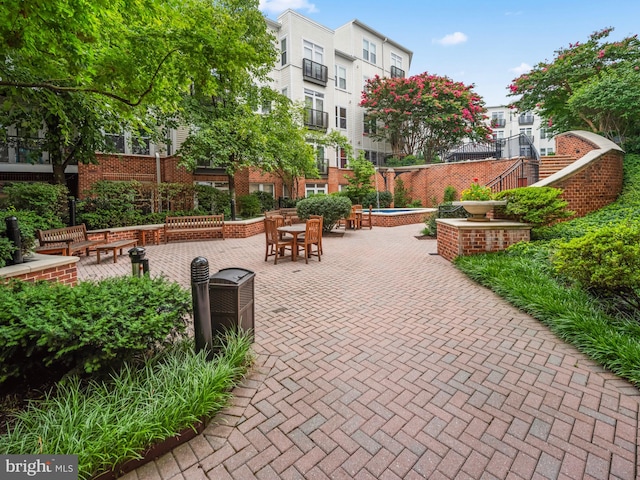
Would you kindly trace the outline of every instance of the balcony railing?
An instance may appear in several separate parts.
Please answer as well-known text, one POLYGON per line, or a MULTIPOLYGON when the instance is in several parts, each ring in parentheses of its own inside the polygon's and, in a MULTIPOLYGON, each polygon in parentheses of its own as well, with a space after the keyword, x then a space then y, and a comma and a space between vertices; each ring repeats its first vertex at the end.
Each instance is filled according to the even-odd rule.
POLYGON ((504 128, 506 125, 506 120, 503 118, 492 118, 491 120, 491 124, 490 124, 492 128, 504 128))
POLYGON ((305 111, 305 126, 312 129, 325 130, 328 128, 328 112, 307 108, 305 111))
POLYGON ((520 125, 533 125, 534 121, 534 116, 532 115, 520 115, 518 119, 519 126, 520 125))
POLYGON ((317 158, 316 161, 316 166, 319 174, 322 175, 327 175, 328 173, 328 159, 324 158, 317 158))
POLYGON ((306 58, 303 58, 302 68, 303 70, 303 76, 305 80, 321 85, 326 86, 328 78, 328 67, 319 63, 318 63, 306 58))
POLYGON ((405 71, 395 66, 391 66, 390 69, 390 76, 393 78, 404 78, 405 76, 405 71))

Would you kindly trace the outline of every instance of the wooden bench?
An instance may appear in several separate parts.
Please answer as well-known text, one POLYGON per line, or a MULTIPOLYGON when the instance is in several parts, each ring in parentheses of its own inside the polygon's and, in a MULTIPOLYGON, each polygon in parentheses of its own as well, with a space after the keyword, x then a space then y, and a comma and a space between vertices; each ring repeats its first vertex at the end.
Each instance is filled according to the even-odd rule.
POLYGON ((280 215, 284 217, 285 225, 290 225, 294 223, 300 223, 300 220, 297 214, 296 208, 282 208, 275 210, 267 211, 264 213, 265 217, 269 217, 273 215, 280 215))
POLYGON ((45 230, 37 230, 37 238, 41 247, 46 247, 52 244, 58 246, 65 244, 67 245, 67 255, 74 255, 74 253, 84 251, 88 257, 90 253, 90 249, 98 245, 104 244, 108 242, 108 231, 103 231, 99 232, 105 238, 97 240, 90 240, 87 235, 92 232, 86 230, 85 224, 55 229, 45 230))
POLYGON ((137 246, 138 240, 120 240, 109 243, 96 246, 97 258, 97 264, 100 264, 101 258, 101 253, 107 253, 112 250, 113 254, 113 259, 114 263, 117 263, 117 256, 119 256, 115 253, 119 250, 119 254, 123 256, 123 249, 126 247, 133 247, 137 246))
POLYGON ((224 240, 224 215, 206 215, 204 216, 166 217, 164 229, 165 243, 167 243, 170 236, 183 233, 204 232, 208 231, 219 232, 224 240))

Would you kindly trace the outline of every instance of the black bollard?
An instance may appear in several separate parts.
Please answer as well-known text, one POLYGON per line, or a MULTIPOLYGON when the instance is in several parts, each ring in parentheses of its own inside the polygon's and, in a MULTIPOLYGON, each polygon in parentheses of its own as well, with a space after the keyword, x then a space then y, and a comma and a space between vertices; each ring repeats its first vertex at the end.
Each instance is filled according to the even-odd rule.
POLYGON ((69 221, 69 226, 75 226, 76 224, 76 201, 74 197, 69 195, 68 199, 69 221))
MULTIPOLYGON (((132 247, 128 252, 132 265, 132 275, 137 277, 141 277, 144 263, 143 262, 145 255, 145 248, 139 247, 132 247)), ((147 264, 147 272, 148 270, 148 262, 147 264)))
POLYGON ((212 358, 213 347, 209 293, 209 264, 207 259, 203 257, 195 257, 191 263, 191 274, 192 296, 195 337, 195 347, 196 353, 206 349, 209 353, 207 356, 208 360, 212 358))
POLYGON ((20 232, 18 224, 18 220, 16 216, 5 217, 6 229, 6 234, 8 239, 13 243, 15 250, 12 254, 11 258, 7 261, 7 265, 15 265, 23 263, 22 249, 22 245, 20 232))

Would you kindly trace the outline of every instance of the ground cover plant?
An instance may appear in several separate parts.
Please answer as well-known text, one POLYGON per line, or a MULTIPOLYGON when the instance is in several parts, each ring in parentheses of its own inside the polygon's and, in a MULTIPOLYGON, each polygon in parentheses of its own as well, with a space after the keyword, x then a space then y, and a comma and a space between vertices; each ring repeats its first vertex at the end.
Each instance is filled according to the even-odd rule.
POLYGON ((538 240, 513 246, 504 252, 457 258, 455 263, 461 270, 480 283, 490 288, 516 306, 548 325, 552 331, 613 372, 640 387, 640 309, 620 298, 631 298, 630 293, 637 297, 639 292, 637 276, 625 273, 634 269, 639 253, 635 245, 624 240, 637 230, 640 211, 640 155, 627 155, 624 160, 625 178, 624 191, 616 202, 594 213, 549 227, 536 228, 531 234, 538 240), (603 230, 607 237, 606 254, 600 256, 603 230), (628 257, 621 264, 620 255, 628 257))
POLYGON ((80 480, 89 479, 130 459, 140 458, 143 451, 158 441, 171 437, 212 415, 226 405, 234 385, 243 378, 251 362, 249 336, 229 332, 219 343, 219 350, 211 361, 206 360, 206 352, 195 353, 192 341, 181 341, 145 362, 141 368, 135 365, 127 364, 107 380, 82 382, 75 376, 59 384, 56 395, 47 395, 43 400, 31 403, 28 408, 17 415, 17 419, 0 438, 0 454, 78 454, 80 480))

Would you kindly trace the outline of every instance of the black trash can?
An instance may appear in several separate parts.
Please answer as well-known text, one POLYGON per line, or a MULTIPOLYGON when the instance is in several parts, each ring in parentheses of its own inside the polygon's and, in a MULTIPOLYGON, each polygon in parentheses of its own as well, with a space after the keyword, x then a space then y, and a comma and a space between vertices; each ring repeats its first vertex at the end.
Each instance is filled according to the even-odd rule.
POLYGON ((209 278, 209 294, 212 338, 226 329, 242 330, 250 332, 252 342, 254 338, 254 316, 255 312, 254 291, 254 284, 255 272, 240 268, 227 268, 220 270, 209 278))

